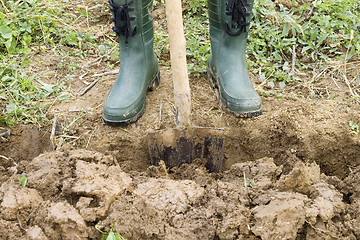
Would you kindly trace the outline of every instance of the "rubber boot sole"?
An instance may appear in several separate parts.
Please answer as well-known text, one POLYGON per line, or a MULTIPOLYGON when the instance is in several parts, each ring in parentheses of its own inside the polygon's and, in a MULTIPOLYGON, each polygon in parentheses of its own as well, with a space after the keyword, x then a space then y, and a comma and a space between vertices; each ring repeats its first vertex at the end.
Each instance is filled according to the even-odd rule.
MULTIPOLYGON (((143 114, 145 110, 146 106, 146 101, 144 101, 144 103, 140 111, 133 117, 132 118, 125 121, 121 121, 115 122, 106 120, 103 116, 103 122, 104 120, 105 124, 112 126, 125 126, 130 124, 138 120, 143 114)), ((148 86, 148 91, 152 91, 156 89, 156 87, 158 87, 160 83, 160 72, 158 69, 158 71, 155 75, 151 81, 148 86)))
POLYGON ((219 84, 217 80, 213 74, 210 69, 208 69, 207 74, 208 78, 213 89, 217 92, 217 96, 220 102, 221 106, 223 110, 234 115, 239 118, 249 118, 256 117, 262 114, 262 109, 254 111, 249 112, 245 112, 241 113, 232 111, 226 107, 223 103, 223 102, 227 102, 222 98, 220 93, 219 84))

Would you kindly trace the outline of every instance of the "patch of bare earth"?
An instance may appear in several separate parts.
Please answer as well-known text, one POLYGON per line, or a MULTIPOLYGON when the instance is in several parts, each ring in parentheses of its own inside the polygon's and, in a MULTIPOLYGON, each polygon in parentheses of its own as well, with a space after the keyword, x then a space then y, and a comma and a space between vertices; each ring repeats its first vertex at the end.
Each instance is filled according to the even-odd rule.
MULTIPOLYGON (((285 88, 257 89, 270 92, 270 97, 262 97, 264 113, 259 117, 251 119, 239 119, 221 109, 215 92, 205 78, 190 77, 193 103, 192 122, 198 126, 225 128, 225 155, 223 171, 217 174, 209 173, 198 163, 170 169, 150 165, 145 134, 161 129, 173 127, 175 118, 170 71, 165 66, 161 66, 161 85, 154 91, 148 93, 146 112, 136 123, 123 127, 111 127, 104 124, 101 118, 103 100, 117 75, 111 74, 100 76, 96 85, 82 97, 78 95, 89 83, 96 79, 90 75, 112 71, 106 67, 109 60, 94 55, 84 59, 73 58, 81 68, 67 82, 70 86, 71 101, 66 103, 54 102, 47 114, 50 120, 56 115, 59 121, 55 136, 50 141, 51 122, 42 130, 27 126, 19 126, 11 130, 11 135, 0 138, 0 239, 101 239, 101 234, 94 228, 97 224, 103 231, 109 231, 112 224, 117 232, 129 239, 360 239, 360 137, 350 131, 349 121, 360 123, 359 104, 355 102, 352 89, 358 75, 358 62, 349 63, 345 74, 351 83, 344 81, 343 63, 335 63, 325 66, 315 66, 313 72, 300 73, 303 81, 285 88), (18 178, 24 171, 29 179, 25 188, 20 187, 18 178), (57 150, 51 151, 52 143, 57 150), (60 130, 67 125, 66 131, 60 130), (276 98, 281 93, 282 98, 276 98)), ((50 52, 33 56, 32 71, 42 77, 42 81, 55 83, 66 78, 68 72, 59 66, 59 56, 50 52)), ((98 16, 105 36, 111 31, 110 22, 102 12, 93 12, 98 16)), ((256 76, 252 76, 255 86, 260 86, 256 76)))

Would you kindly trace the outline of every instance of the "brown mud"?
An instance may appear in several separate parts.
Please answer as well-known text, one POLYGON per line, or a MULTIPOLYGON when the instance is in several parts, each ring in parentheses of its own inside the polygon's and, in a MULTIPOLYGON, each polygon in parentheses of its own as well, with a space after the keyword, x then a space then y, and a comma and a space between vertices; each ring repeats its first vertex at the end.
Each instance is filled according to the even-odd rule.
MULTIPOLYGON (((51 122, 41 130, 34 126, 18 126, 11 130, 11 134, 0 139, 0 239, 101 239, 101 235, 95 226, 109 232, 111 224, 115 231, 128 239, 352 239, 360 239, 360 137, 350 129, 349 121, 360 123, 360 106, 354 99, 348 85, 342 77, 342 62, 329 63, 326 67, 314 64, 314 71, 300 74, 302 83, 289 84, 284 88, 268 88, 257 80, 257 75, 251 75, 255 85, 263 96, 263 115, 250 119, 240 119, 222 110, 217 99, 216 94, 205 77, 190 76, 193 104, 192 121, 195 126, 223 128, 225 133, 224 166, 220 173, 208 173, 199 160, 193 164, 170 169, 163 166, 151 166, 146 141, 146 133, 174 127, 175 116, 170 71, 166 66, 161 66, 161 85, 154 91, 148 93, 146 112, 136 123, 123 127, 111 127, 104 124, 101 118, 103 100, 117 75, 102 75, 95 87, 83 96, 77 94, 95 79, 86 72, 101 73, 111 71, 107 67, 108 60, 98 58, 95 54, 84 59, 78 57, 74 60, 82 68, 67 82, 70 86, 71 102, 55 102, 48 111, 47 115, 50 120, 56 115, 59 121, 55 138, 50 140, 51 122), (25 172, 28 178, 26 188, 21 187, 17 178, 25 172), (51 144, 55 144, 56 150, 51 151, 51 144)), ((58 66, 59 57, 48 53, 34 55, 31 70, 46 82, 56 83, 64 79, 68 71, 58 66)), ((104 38, 111 32, 110 17, 99 11, 94 13, 101 21, 104 38)), ((357 79, 359 62, 353 62, 346 65, 348 79, 357 79)))

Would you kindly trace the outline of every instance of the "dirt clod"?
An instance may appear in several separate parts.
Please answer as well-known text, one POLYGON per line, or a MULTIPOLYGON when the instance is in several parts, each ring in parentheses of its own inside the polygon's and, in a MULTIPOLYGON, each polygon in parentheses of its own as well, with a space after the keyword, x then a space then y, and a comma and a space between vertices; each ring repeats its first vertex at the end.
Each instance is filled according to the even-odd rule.
MULTIPOLYGON (((129 239, 251 239, 294 239, 300 235, 310 239, 354 239, 359 236, 358 211, 359 203, 358 198, 353 198, 359 194, 358 188, 352 188, 351 204, 344 202, 343 195, 334 185, 329 184, 330 178, 320 174, 318 165, 314 163, 308 164, 296 162, 289 173, 283 173, 283 166, 275 166, 273 158, 263 158, 255 161, 235 164, 229 170, 216 174, 206 172, 202 166, 196 164, 185 165, 165 175, 160 171, 154 171, 157 167, 151 167, 152 171, 133 174, 126 173, 115 163, 113 158, 93 151, 78 150, 52 152, 41 155, 30 162, 26 168, 30 183, 24 189, 14 180, 16 175, 1 185, 0 191, 1 229, 12 226, 12 232, 5 235, 7 240, 12 236, 26 236, 30 239, 100 239, 100 233, 95 231, 95 224, 109 230, 111 224, 117 232, 129 239), (180 168, 182 173, 198 172, 198 177, 176 173, 180 168), (53 176, 47 178, 46 173, 53 176)), ((344 181, 348 184, 355 185, 348 177, 344 181)))

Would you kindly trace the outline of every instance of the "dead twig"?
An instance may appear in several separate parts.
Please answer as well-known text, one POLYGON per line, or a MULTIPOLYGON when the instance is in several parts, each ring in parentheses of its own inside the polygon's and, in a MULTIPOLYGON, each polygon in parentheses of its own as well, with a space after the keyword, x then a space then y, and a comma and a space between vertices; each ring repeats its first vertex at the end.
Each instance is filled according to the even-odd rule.
MULTIPOLYGON (((354 92, 348 79, 346 75, 347 75, 347 60, 349 52, 349 49, 347 49, 346 55, 344 61, 344 70, 343 75, 345 82, 347 85, 351 94, 357 103, 359 100, 359 95, 354 92)), ((354 31, 352 29, 351 32, 350 40, 353 40, 354 31)))
POLYGON ((95 84, 100 80, 98 79, 95 80, 88 86, 82 91, 79 93, 79 96, 82 96, 88 92, 91 88, 95 86, 95 84))
POLYGON ((79 78, 81 80, 87 75, 90 73, 88 72, 86 72, 82 74, 79 78))
POLYGON ((317 2, 317 0, 313 2, 312 5, 312 6, 307 16, 306 15, 306 20, 308 20, 312 15, 315 8, 315 6, 317 2))
POLYGON ((0 158, 2 158, 6 160, 10 160, 11 159, 5 156, 1 155, 0 154, 0 158))
POLYGON ((163 104, 162 103, 162 99, 160 103, 159 114, 159 124, 161 124, 162 116, 162 108, 163 104))
POLYGON ((267 83, 267 82, 275 71, 275 70, 268 76, 270 77, 268 77, 260 84, 256 87, 256 90, 258 90, 267 83))
POLYGON ((166 178, 169 178, 169 174, 166 166, 164 161, 162 159, 159 163, 159 167, 164 173, 166 178))
POLYGON ((86 115, 86 112, 84 110, 80 110, 80 112, 77 117, 74 118, 71 123, 70 123, 65 127, 64 127, 63 131, 67 131, 73 124, 86 115))
MULTIPOLYGON (((83 96, 85 94, 96 85, 96 83, 100 80, 98 79, 95 80, 88 86, 82 91, 79 94, 79 96, 83 96)), ((114 75, 118 73, 119 72, 118 68, 117 70, 114 70, 98 74, 95 74, 90 77, 99 77, 107 75, 114 75)))
POLYGON ((6 137, 10 135, 12 133, 10 132, 12 131, 8 130, 2 133, 0 133, 0 137, 6 137))
POLYGON ((9 12, 9 10, 6 6, 3 0, 1 0, 2 5, 6 11, 7 12, 9 12))
POLYGON ((89 145, 90 141, 92 137, 95 133, 97 129, 97 125, 94 129, 94 130, 91 134, 89 138, 85 148, 87 149, 89 145))
POLYGON ((119 69, 115 69, 115 70, 110 71, 98 74, 95 74, 91 76, 93 77, 99 77, 107 75, 114 75, 118 73, 119 71, 119 69))
POLYGON ((123 128, 118 128, 121 130, 129 134, 131 134, 128 130, 122 127, 123 128))
POLYGON ((72 144, 77 141, 81 138, 90 133, 92 131, 89 131, 85 132, 86 133, 79 135, 81 136, 75 137, 77 136, 64 136, 64 137, 68 138, 72 138, 75 139, 69 142, 68 143, 68 144, 72 144))
POLYGON ((131 183, 130 183, 127 190, 134 195, 142 200, 145 205, 146 203, 146 202, 145 198, 141 195, 135 192, 131 183))
POLYGON ((248 185, 247 184, 246 178, 245 171, 243 171, 244 185, 244 186, 246 189, 248 185))
POLYGON ((211 129, 224 131, 225 129, 224 128, 210 127, 197 126, 193 126, 194 128, 205 129, 211 129))
POLYGON ((343 74, 343 75, 345 82, 346 83, 351 94, 357 103, 359 100, 359 95, 354 92, 346 75, 346 73, 343 74))
POLYGON ((18 223, 20 227, 23 231, 25 231, 27 230, 23 227, 19 217, 19 212, 17 212, 17 217, 18 223))
POLYGON ((58 99, 58 97, 56 97, 52 102, 46 112, 45 115, 47 115, 50 110, 56 102, 58 99))
POLYGON ((57 146, 56 145, 56 141, 55 137, 57 124, 58 123, 58 119, 56 115, 54 115, 53 123, 50 137, 51 147, 52 152, 54 150, 55 150, 57 146))
POLYGON ((77 139, 80 137, 74 136, 63 134, 64 135, 60 135, 60 137, 65 138, 73 139, 77 139))

